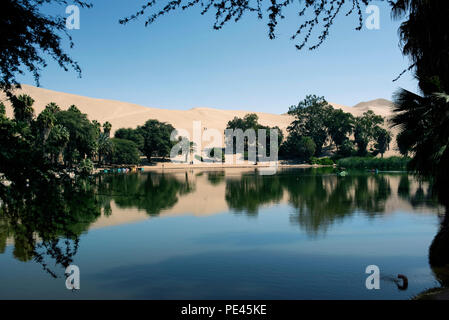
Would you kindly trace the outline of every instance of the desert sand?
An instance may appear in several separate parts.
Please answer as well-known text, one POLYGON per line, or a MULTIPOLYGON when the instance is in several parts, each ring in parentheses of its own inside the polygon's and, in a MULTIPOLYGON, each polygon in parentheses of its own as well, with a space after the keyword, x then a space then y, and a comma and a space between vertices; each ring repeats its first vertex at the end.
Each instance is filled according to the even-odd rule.
MULTIPOLYGON (((109 121, 112 125, 112 133, 121 128, 134 128, 145 123, 149 119, 155 119, 172 124, 177 129, 187 130, 191 135, 193 121, 201 121, 202 130, 213 128, 222 133, 226 127, 227 122, 235 117, 243 117, 249 113, 256 113, 259 118, 259 123, 272 127, 277 126, 283 130, 286 136, 286 129, 294 118, 286 113, 279 114, 238 110, 223 110, 212 108, 193 108, 189 110, 172 110, 143 106, 125 102, 87 97, 45 89, 23 84, 21 89, 17 90, 16 94, 28 94, 35 100, 34 107, 36 115, 40 113, 49 102, 56 102, 64 111, 71 105, 75 105, 92 120, 96 120, 102 123, 109 121)), ((392 113, 392 102, 384 99, 378 99, 373 101, 363 102, 351 107, 334 103, 330 103, 334 108, 338 108, 357 116, 368 110, 372 110, 379 115, 389 118, 392 113)), ((386 156, 397 155, 394 137, 393 142, 386 156)), ((7 116, 12 117, 14 112, 6 100, 7 116)), ((280 112, 287 112, 287 106, 280 112)), ((6 97, 2 96, 0 100, 4 101, 6 97)))

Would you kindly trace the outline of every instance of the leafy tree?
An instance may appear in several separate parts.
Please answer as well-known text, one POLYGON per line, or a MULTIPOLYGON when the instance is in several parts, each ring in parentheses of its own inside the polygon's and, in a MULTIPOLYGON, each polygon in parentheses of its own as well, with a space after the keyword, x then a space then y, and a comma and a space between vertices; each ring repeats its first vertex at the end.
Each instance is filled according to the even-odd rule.
POLYGON ((111 138, 112 149, 110 155, 108 155, 110 163, 119 164, 139 164, 140 160, 139 150, 134 142, 125 139, 111 138))
MULTIPOLYGON (((69 1, 60 0, 2 0, 0 4, 0 46, 1 50, 0 57, 0 90, 8 90, 18 84, 16 78, 17 74, 23 74, 25 69, 33 74, 35 81, 39 84, 41 68, 47 65, 45 57, 49 57, 58 63, 59 66, 65 70, 72 68, 80 74, 81 70, 77 63, 66 54, 63 48, 61 34, 63 34, 68 38, 70 47, 73 47, 72 39, 67 31, 64 17, 47 15, 42 12, 42 7, 49 4, 68 5, 69 1)), ((70 1, 82 7, 91 7, 91 5, 81 0, 70 1)))
POLYGON ((389 148, 390 143, 392 139, 391 134, 390 132, 383 128, 378 128, 377 132, 376 133, 376 142, 375 146, 376 152, 380 153, 382 158, 386 150, 390 149, 389 148))
POLYGON ((51 163, 54 164, 58 163, 59 159, 62 158, 62 154, 70 138, 70 134, 68 130, 63 126, 57 123, 51 130, 45 144, 45 151, 50 155, 51 163))
POLYGON ((384 121, 383 117, 375 114, 372 110, 367 110, 361 117, 356 117, 355 122, 354 134, 355 142, 357 146, 358 155, 363 156, 367 155, 367 148, 370 143, 373 142, 376 137, 376 133, 380 130, 380 126, 384 121))
POLYGON ((316 148, 315 143, 312 138, 304 136, 300 136, 295 133, 288 136, 286 141, 282 144, 281 149, 281 155, 286 158, 291 159, 298 159, 302 161, 309 161, 311 157, 315 154, 316 148))
POLYGON ((327 130, 330 137, 334 143, 337 149, 337 153, 342 154, 342 146, 346 143, 347 148, 348 136, 353 132, 354 124, 354 119, 353 114, 347 113, 340 109, 333 109, 329 115, 330 119, 327 123, 327 130))
POLYGON ((297 13, 302 20, 290 38, 296 40, 302 37, 302 39, 296 44, 296 48, 301 49, 309 43, 309 41, 313 41, 311 36, 317 34, 316 42, 308 47, 312 50, 317 48, 322 44, 329 34, 330 29, 336 17, 344 12, 348 15, 354 14, 358 19, 358 25, 355 26, 358 31, 362 28, 363 18, 363 12, 366 6, 370 4, 374 0, 311 0, 296 2, 288 0, 275 1, 251 0, 241 2, 237 1, 232 2, 224 0, 207 0, 203 1, 193 0, 171 0, 167 1, 159 8, 160 0, 154 0, 149 2, 145 1, 141 8, 134 14, 120 20, 120 24, 126 24, 131 21, 136 20, 147 14, 145 18, 145 26, 151 25, 161 17, 178 9, 185 9, 196 6, 201 6, 201 14, 203 15, 212 11, 215 18, 213 28, 217 30, 221 29, 227 22, 232 21, 238 22, 245 13, 256 15, 258 19, 264 19, 264 14, 267 19, 268 34, 270 39, 274 39, 276 36, 275 30, 279 21, 285 18, 285 10, 288 10, 290 6, 294 5, 297 13), (319 31, 313 32, 318 29, 319 31))
POLYGON ((309 137, 315 142, 315 155, 320 156, 322 152, 322 148, 328 137, 328 128, 331 116, 334 110, 332 106, 328 104, 324 97, 319 97, 315 95, 308 95, 305 99, 299 102, 297 106, 291 106, 287 114, 293 115, 295 119, 287 129, 289 134, 293 134, 297 137, 309 137))
MULTIPOLYGON (((278 147, 280 146, 283 140, 283 134, 279 127, 275 126, 275 127, 264 126, 259 123, 257 114, 251 113, 252 114, 247 114, 242 118, 234 117, 234 119, 229 121, 226 129, 234 129, 232 130, 240 129, 244 132, 249 129, 255 130, 256 138, 256 152, 259 153, 259 148, 261 147, 261 143, 259 143, 259 136, 258 129, 264 129, 266 134, 265 138, 266 146, 266 150, 261 150, 260 153, 269 155, 271 143, 271 139, 270 130, 277 130, 278 134, 278 147)), ((249 139, 245 138, 244 143, 244 152, 248 152, 248 140, 249 139)), ((233 153, 236 153, 236 137, 233 137, 233 153)))
POLYGON ((64 152, 64 160, 67 165, 71 166, 76 163, 87 157, 93 157, 97 150, 97 145, 98 133, 94 124, 89 121, 86 114, 81 113, 77 107, 72 105, 67 111, 61 111, 56 114, 57 123, 65 127, 69 133, 70 137, 64 152))
POLYGON ((169 156, 171 148, 173 147, 174 143, 170 140, 171 134, 175 129, 172 125, 156 120, 148 120, 145 125, 139 128, 144 138, 143 152, 146 157, 150 162, 152 157, 157 156, 165 158, 165 157, 169 156))
POLYGON ((132 141, 136 144, 139 150, 143 153, 144 143, 144 138, 143 131, 141 127, 140 127, 136 129, 128 128, 121 128, 116 131, 114 135, 115 138, 124 139, 132 141))
POLYGON ((339 148, 338 152, 337 153, 337 157, 341 157, 343 158, 352 156, 355 153, 354 144, 351 140, 347 139, 348 140, 345 140, 339 148))

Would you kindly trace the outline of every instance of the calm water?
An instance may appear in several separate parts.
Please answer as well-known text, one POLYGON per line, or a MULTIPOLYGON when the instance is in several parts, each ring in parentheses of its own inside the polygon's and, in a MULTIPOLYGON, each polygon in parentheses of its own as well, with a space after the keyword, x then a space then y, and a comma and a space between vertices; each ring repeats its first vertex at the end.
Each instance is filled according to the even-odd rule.
POLYGON ((438 275, 428 264, 428 248, 438 231, 444 209, 432 200, 426 182, 419 183, 410 175, 398 173, 355 173, 340 178, 329 170, 283 170, 272 176, 259 175, 253 171, 232 170, 222 171, 187 171, 100 176, 94 186, 85 186, 81 192, 67 192, 62 196, 46 191, 34 204, 23 209, 21 218, 0 215, 0 298, 116 299, 402 299, 407 299, 429 288, 441 286, 438 275), (64 271, 67 264, 79 265, 81 273, 81 290, 74 292, 66 290, 64 271), (365 267, 373 264, 379 266, 381 273, 381 290, 366 290, 365 285, 365 267), (408 290, 399 290, 394 280, 398 274, 405 274, 409 280, 408 290))

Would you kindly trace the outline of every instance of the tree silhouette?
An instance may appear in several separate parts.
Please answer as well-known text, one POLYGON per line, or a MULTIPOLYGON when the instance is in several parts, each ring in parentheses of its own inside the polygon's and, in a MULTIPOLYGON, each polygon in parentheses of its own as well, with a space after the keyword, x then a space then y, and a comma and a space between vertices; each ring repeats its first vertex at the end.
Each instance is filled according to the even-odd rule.
POLYGON ((239 1, 227 0, 170 0, 164 1, 152 0, 145 1, 141 8, 134 14, 119 20, 120 24, 126 24, 145 15, 145 26, 151 25, 161 17, 176 10, 184 10, 194 7, 201 7, 201 16, 209 12, 213 12, 215 16, 214 29, 219 30, 227 23, 231 21, 237 22, 246 14, 254 13, 258 19, 267 19, 268 35, 270 39, 276 38, 276 28, 280 20, 285 18, 285 12, 293 6, 298 16, 302 18, 302 22, 300 24, 291 36, 291 40, 297 40, 296 48, 300 50, 307 45, 310 50, 318 48, 326 39, 337 16, 343 14, 347 16, 354 14, 358 19, 358 23, 355 29, 358 30, 362 29, 363 19, 362 11, 375 0, 311 0, 295 2, 291 0, 283 0, 279 1, 275 0, 266 1, 260 0, 243 0, 239 1), (309 42, 313 40, 312 33, 318 28, 318 35, 313 43, 309 46, 309 42))
MULTIPOLYGON (((69 46, 73 48, 72 36, 67 32, 65 18, 58 16, 46 15, 40 9, 45 5, 51 4, 62 5, 68 5, 69 1, 63 0, 2 0, 0 5, 0 90, 8 91, 18 84, 16 77, 19 74, 23 74, 25 69, 32 73, 38 86, 42 68, 47 66, 45 58, 47 56, 56 61, 61 68, 67 71, 70 68, 74 69, 80 76, 81 70, 78 64, 64 52, 61 34, 69 40, 69 46)), ((70 2, 78 5, 82 7, 90 8, 91 4, 81 0, 75 0, 70 2)))

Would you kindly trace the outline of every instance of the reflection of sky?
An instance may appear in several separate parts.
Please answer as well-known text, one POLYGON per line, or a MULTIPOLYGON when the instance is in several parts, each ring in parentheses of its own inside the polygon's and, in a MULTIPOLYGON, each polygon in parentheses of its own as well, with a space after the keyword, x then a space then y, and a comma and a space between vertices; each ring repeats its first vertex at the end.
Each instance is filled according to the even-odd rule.
POLYGON ((63 279, 52 280, 35 262, 23 263, 13 259, 11 245, 0 257, 0 264, 5 272, 0 273, 0 298, 40 297, 67 298, 285 298, 407 298, 425 289, 436 285, 427 263, 428 248, 438 228, 437 216, 410 214, 403 212, 369 218, 361 212, 350 215, 328 227, 326 231, 316 236, 312 236, 299 226, 291 223, 289 218, 295 210, 285 204, 262 208, 256 218, 231 213, 199 218, 187 216, 147 220, 143 222, 93 230, 82 236, 79 251, 73 262, 81 268, 81 290, 75 294, 66 290, 63 279), (379 265, 383 278, 380 291, 367 291, 364 286, 366 266, 372 264, 379 265), (409 276, 409 289, 404 292, 398 291, 390 279, 399 273, 409 276))

